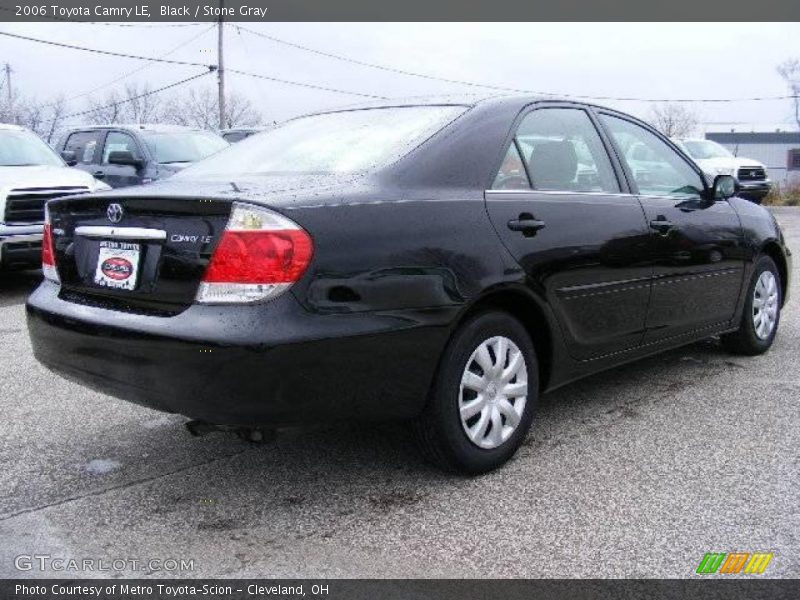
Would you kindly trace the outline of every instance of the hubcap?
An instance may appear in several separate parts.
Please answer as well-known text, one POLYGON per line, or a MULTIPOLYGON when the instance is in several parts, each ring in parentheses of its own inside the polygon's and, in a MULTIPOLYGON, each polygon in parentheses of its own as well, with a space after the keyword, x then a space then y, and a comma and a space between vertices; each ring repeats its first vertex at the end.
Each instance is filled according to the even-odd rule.
POLYGON ((779 308, 778 303, 778 287, 776 279, 774 275, 771 271, 764 271, 760 276, 755 286, 753 298, 753 310, 752 315, 755 332, 759 339, 765 340, 771 335, 775 327, 777 321, 779 308))
POLYGON ((486 340, 477 347, 468 360, 461 379, 459 398, 459 411, 463 429, 470 441, 482 449, 493 449, 503 444, 511 436, 518 426, 524 411, 527 398, 528 376, 524 356, 519 348, 510 338, 497 336, 486 340))

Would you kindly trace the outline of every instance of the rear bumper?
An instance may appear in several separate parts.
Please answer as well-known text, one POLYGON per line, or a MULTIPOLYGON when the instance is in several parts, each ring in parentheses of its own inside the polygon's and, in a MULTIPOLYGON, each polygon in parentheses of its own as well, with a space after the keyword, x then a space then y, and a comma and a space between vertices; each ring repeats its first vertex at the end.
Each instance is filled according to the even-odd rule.
POLYGON ((306 312, 289 293, 267 304, 224 308, 195 305, 180 314, 169 318, 137 315, 84 306, 58 299, 58 286, 45 281, 31 296, 27 305, 28 326, 35 357, 47 367, 65 377, 112 396, 164 411, 226 425, 278 425, 346 419, 404 419, 420 413, 449 329, 438 322, 443 315, 425 316, 360 314, 316 315, 306 312))
POLYGON ((29 224, 19 225, 0 223, 0 268, 10 269, 39 267, 41 263, 41 249, 43 224, 29 224))

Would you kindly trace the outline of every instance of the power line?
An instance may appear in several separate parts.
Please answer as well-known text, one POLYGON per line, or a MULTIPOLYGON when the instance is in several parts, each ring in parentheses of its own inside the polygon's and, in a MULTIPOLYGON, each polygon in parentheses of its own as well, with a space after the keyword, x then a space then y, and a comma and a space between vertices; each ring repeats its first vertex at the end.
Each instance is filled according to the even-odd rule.
MULTIPOLYGON (((149 62, 112 80, 84 92, 66 98, 63 102, 68 102, 80 98, 88 96, 99 90, 106 88, 133 75, 153 66, 154 63, 149 62)), ((211 31, 215 27, 212 25, 199 33, 182 42, 158 58, 164 58, 173 54, 177 51, 211 31)), ((56 101, 43 106, 54 106, 59 103, 56 101)))
POLYGON ((245 71, 227 68, 227 72, 269 81, 295 86, 348 95, 373 99, 388 100, 389 97, 345 90, 336 88, 303 82, 282 79, 274 77, 245 71))
MULTIPOLYGON (((163 63, 188 66, 204 67, 214 72, 218 68, 214 65, 185 61, 181 61, 121 53, 50 41, 0 31, 0 35, 51 45, 106 55, 163 63)), ((374 99, 388 99, 388 97, 339 89, 308 83, 282 79, 265 75, 232 69, 228 69, 228 72, 294 86, 374 99)))
POLYGON ((695 99, 681 98, 675 99, 599 96, 546 92, 488 84, 466 80, 454 79, 436 76, 364 61, 323 51, 262 33, 236 23, 236 28, 273 42, 332 59, 387 72, 447 83, 498 91, 532 94, 536 95, 565 97, 588 100, 618 101, 661 102, 692 103, 723 103, 757 101, 772 101, 794 99, 797 95, 791 95, 768 97, 734 98, 711 98, 695 99))
POLYGON ((118 102, 113 103, 62 116, 57 119, 53 119, 47 122, 51 122, 60 119, 67 119, 87 114, 94 113, 109 108, 129 103, 139 99, 159 93, 179 86, 204 76, 208 75, 214 71, 210 70, 209 71, 197 74, 156 89, 148 91, 133 97, 127 98, 118 102))
POLYGON ((36 38, 0 31, 0 35, 48 45, 89 52, 104 55, 155 62, 178 65, 189 66, 203 67, 211 69, 216 69, 215 65, 186 61, 171 60, 167 59, 128 54, 91 48, 69 44, 36 38))

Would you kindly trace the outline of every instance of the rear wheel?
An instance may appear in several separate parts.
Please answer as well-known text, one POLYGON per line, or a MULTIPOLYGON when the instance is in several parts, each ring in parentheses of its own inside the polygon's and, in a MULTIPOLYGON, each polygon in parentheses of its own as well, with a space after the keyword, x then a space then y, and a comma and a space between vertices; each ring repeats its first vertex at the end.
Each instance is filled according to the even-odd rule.
POLYGON ((468 474, 479 474, 499 467, 513 456, 530 427, 538 394, 538 367, 534 347, 524 327, 509 314, 497 310, 478 314, 462 325, 446 348, 424 412, 415 423, 416 434, 423 452, 428 459, 443 469, 468 474))
POLYGON ((782 301, 779 272, 773 260, 768 256, 762 256, 757 260, 746 294, 746 299, 739 330, 721 337, 723 345, 730 352, 746 355, 758 355, 768 350, 774 342, 780 318, 780 309, 782 301))

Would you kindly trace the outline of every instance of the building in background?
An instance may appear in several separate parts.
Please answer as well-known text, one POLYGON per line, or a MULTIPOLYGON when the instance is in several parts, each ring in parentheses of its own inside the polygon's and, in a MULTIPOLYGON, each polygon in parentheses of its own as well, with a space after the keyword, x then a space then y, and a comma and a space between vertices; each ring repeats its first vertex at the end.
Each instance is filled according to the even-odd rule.
POLYGON ((705 138, 723 145, 737 156, 755 159, 767 167, 769 179, 776 185, 782 188, 791 185, 800 185, 800 131, 789 125, 783 124, 774 126, 714 125, 706 125, 705 138))

